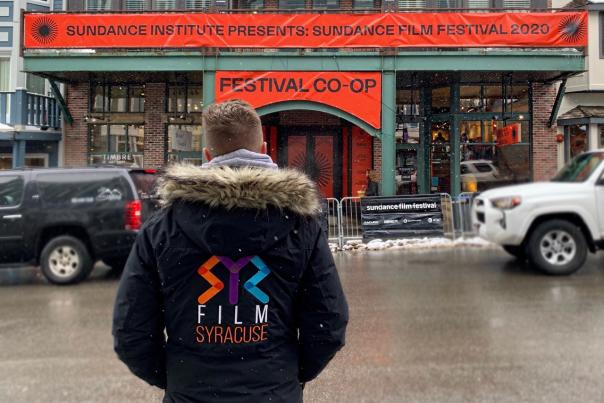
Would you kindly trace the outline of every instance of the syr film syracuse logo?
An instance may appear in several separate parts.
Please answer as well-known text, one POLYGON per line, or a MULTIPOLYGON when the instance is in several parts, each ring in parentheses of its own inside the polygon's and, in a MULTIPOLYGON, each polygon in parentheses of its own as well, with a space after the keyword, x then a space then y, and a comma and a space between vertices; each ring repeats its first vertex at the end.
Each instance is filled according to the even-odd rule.
POLYGON ((58 33, 58 26, 56 22, 49 17, 45 16, 34 18, 30 25, 29 31, 32 39, 39 44, 44 45, 48 45, 52 43, 57 37, 58 33))
POLYGON ((586 20, 580 15, 570 15, 563 18, 558 25, 558 29, 560 33, 561 38, 565 41, 570 43, 574 43, 581 42, 586 38, 587 32, 586 20))
POLYGON ((212 256, 198 268, 197 273, 211 286, 197 297, 197 324, 195 328, 195 338, 197 343, 228 344, 255 343, 267 340, 268 334, 268 308, 269 296, 257 286, 272 272, 259 256, 247 256, 235 260, 224 256, 212 256), (258 271, 244 283, 243 289, 262 305, 257 304, 246 312, 239 312, 239 292, 240 274, 243 268, 252 264, 258 271), (211 300, 225 288, 224 283, 212 272, 221 263, 229 272, 228 296, 229 308, 214 304, 208 305, 211 300), (207 309, 214 310, 215 315, 211 315, 213 323, 207 323, 207 309))

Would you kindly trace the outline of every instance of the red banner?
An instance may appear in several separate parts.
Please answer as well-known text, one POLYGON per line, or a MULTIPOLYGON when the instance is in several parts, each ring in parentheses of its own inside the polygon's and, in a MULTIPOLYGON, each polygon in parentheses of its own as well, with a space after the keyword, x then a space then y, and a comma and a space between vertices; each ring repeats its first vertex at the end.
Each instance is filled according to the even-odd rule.
POLYGON ((496 130, 497 141, 497 145, 500 146, 513 144, 517 144, 519 141, 519 136, 521 132, 521 125, 518 123, 512 124, 496 130))
POLYGON ((238 71, 217 71, 215 83, 215 99, 217 103, 231 99, 244 99, 256 108, 280 102, 291 101, 311 101, 328 105, 346 112, 364 121, 375 128, 381 128, 381 74, 376 72, 260 72, 238 71))
POLYGON ((583 47, 587 45, 587 12, 532 13, 411 13, 353 14, 221 14, 181 13, 109 14, 54 14, 26 13, 24 19, 24 49, 78 48, 199 48, 210 47, 229 48, 234 47, 257 48, 337 48, 458 47, 583 47))

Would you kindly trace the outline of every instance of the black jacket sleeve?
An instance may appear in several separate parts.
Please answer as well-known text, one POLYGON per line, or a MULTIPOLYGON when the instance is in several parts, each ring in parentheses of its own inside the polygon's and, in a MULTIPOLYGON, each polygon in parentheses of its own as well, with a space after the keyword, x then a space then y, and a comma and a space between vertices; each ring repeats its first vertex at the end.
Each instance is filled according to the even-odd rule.
POLYGON ((348 320, 348 307, 331 252, 323 231, 319 230, 314 245, 308 265, 301 280, 297 314, 299 326, 299 382, 308 382, 318 375, 335 355, 345 344, 345 333, 348 320))
POLYGON ((128 258, 119 286, 114 309, 113 326, 114 348, 120 360, 124 362, 133 373, 150 384, 166 389, 166 371, 164 321, 162 309, 163 304, 158 273, 150 244, 147 237, 146 227, 139 234, 128 258))

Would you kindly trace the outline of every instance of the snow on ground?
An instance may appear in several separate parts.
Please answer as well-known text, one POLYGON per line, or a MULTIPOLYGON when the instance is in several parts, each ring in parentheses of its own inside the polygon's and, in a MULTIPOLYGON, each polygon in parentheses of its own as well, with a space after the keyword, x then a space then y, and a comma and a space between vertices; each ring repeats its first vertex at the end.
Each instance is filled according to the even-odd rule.
POLYGON ((461 238, 453 240, 448 238, 443 237, 431 238, 426 237, 424 238, 413 238, 386 240, 375 239, 365 243, 361 240, 348 240, 341 249, 336 243, 330 243, 329 245, 332 252, 341 251, 362 251, 385 250, 411 250, 426 249, 445 248, 468 247, 486 248, 491 247, 496 247, 496 245, 477 237, 469 238, 461 238))

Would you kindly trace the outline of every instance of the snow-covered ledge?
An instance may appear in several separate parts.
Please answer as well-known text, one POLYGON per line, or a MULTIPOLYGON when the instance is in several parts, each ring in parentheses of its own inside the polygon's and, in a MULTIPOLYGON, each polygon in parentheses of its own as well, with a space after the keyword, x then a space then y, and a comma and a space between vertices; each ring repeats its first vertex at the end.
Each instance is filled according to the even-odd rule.
POLYGON ((494 244, 477 237, 469 238, 461 238, 453 240, 444 237, 434 238, 425 238, 414 238, 387 240, 374 239, 365 244, 362 240, 349 240, 340 249, 336 243, 330 243, 330 248, 332 252, 341 251, 358 251, 395 250, 441 249, 446 248, 468 247, 483 248, 499 248, 494 244))

